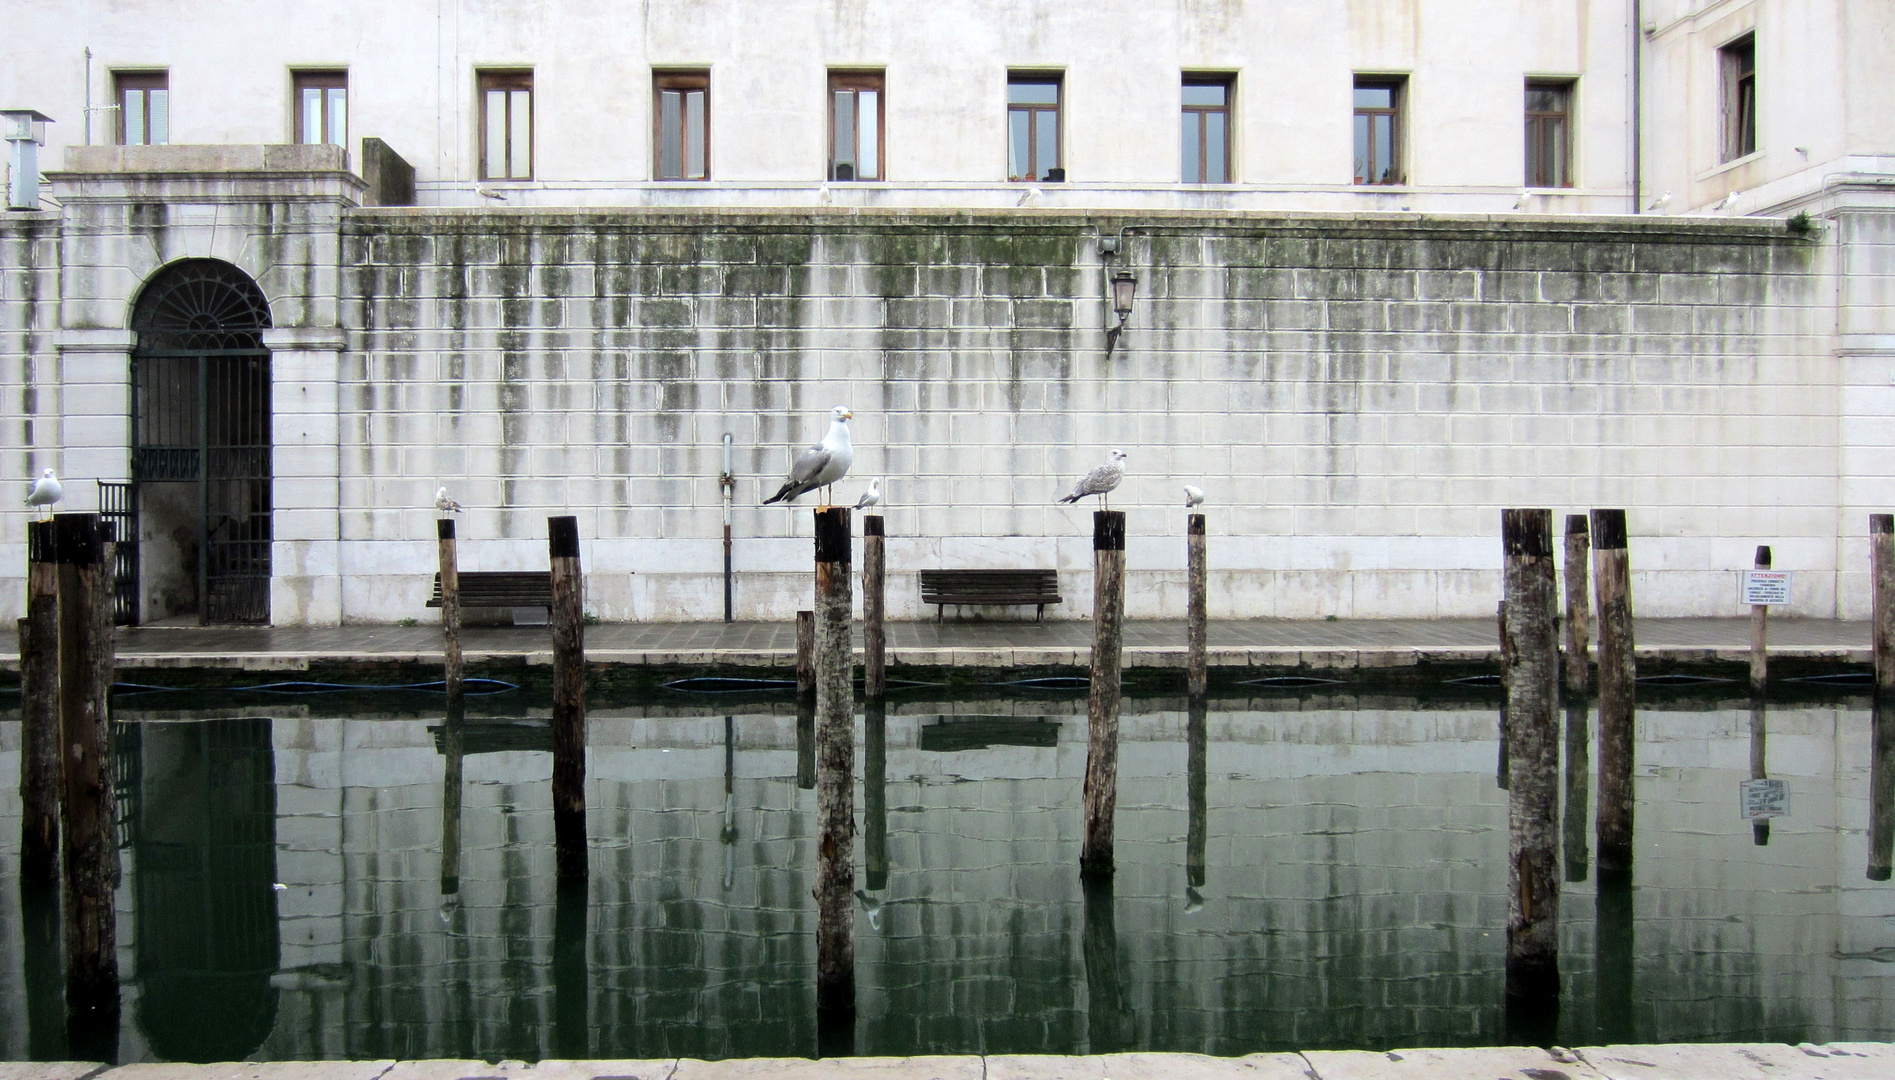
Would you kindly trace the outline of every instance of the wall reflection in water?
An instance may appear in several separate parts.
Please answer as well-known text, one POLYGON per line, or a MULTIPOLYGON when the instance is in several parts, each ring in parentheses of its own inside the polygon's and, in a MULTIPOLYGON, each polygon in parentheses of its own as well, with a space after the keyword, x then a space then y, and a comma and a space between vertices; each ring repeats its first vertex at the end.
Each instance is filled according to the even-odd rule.
MULTIPOLYGON (((590 736, 593 873, 587 892, 562 896, 553 883, 550 753, 541 722, 281 717, 133 724, 126 831, 127 1059, 762 1056, 811 1054, 816 1049, 813 791, 800 788, 799 716, 789 703, 717 711, 594 709, 590 736)), ((855 1052, 869 1054, 1159 1049, 1234 1054, 1270 1049, 1489 1044, 1504 1039, 1507 794, 1494 788, 1495 727, 1492 707, 1170 707, 1125 715, 1116 879, 1091 891, 1077 877, 1084 704, 1058 701, 893 707, 863 719, 855 1052)), ((1637 884, 1596 880, 1584 830, 1565 830, 1559 1042, 1895 1038, 1895 993, 1885 975, 1882 886, 1862 874, 1887 814, 1870 814, 1871 730, 1867 708, 1772 706, 1768 773, 1790 785, 1792 811, 1759 849, 1732 795, 1753 772, 1751 714, 1743 706, 1640 710, 1637 884)), ((26 945, 32 911, 0 897, 0 1058, 48 1053, 25 1020, 43 999, 47 956, 26 945)), ((1586 714, 1566 716, 1563 813, 1590 822, 1586 714)), ((0 816, 0 871, 11 871, 19 819, 0 816)), ((0 722, 0 763, 17 740, 17 725, 0 722)))

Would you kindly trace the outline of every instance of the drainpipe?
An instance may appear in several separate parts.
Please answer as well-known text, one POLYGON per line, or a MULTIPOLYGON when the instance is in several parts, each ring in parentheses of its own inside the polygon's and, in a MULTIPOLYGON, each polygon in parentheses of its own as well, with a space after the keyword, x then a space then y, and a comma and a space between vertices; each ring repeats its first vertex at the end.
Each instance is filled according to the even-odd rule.
POLYGON ((723 469, 720 479, 723 503, 724 604, 724 618, 727 623, 733 621, 733 571, 732 510, 734 491, 732 432, 725 432, 722 437, 723 447, 723 469))
POLYGON ((1643 211, 1642 164, 1642 42, 1644 34, 1642 11, 1642 0, 1632 0, 1631 81, 1630 115, 1632 134, 1631 159, 1631 185, 1632 213, 1640 215, 1643 211))

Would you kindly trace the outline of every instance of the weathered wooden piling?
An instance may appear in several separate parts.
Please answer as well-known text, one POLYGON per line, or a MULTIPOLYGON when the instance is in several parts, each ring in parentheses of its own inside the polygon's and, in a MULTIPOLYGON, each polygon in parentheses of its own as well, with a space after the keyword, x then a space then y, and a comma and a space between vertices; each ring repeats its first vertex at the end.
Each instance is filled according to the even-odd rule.
POLYGON ((817 947, 817 1000, 819 1012, 834 1018, 853 1015, 855 1005, 853 932, 854 918, 854 707, 851 636, 853 604, 850 574, 852 531, 849 508, 833 507, 815 513, 815 563, 814 664, 816 707, 818 859, 816 894, 818 910, 817 947))
MULTIPOLYGON (((1753 699, 1761 700, 1765 693, 1767 681, 1767 642, 1768 604, 1752 604, 1750 622, 1749 690, 1753 699)), ((1766 545, 1759 545, 1755 552, 1754 569, 1762 571, 1772 569, 1772 549, 1766 545)))
POLYGON ((1581 695, 1587 692, 1590 682, 1590 649, 1591 629, 1589 565, 1590 561, 1590 534, 1587 515, 1570 513, 1565 521, 1564 596, 1565 601, 1563 673, 1568 694, 1581 695))
POLYGON ((96 513, 71 513, 55 515, 55 556, 58 566, 58 659, 62 789, 62 833, 68 1038, 74 1052, 92 1056, 115 1050, 119 1016, 119 995, 114 894, 121 872, 114 832, 116 805, 112 783, 107 705, 110 666, 99 653, 111 649, 111 594, 105 566, 105 546, 96 513))
POLYGON ((1094 512, 1094 642, 1091 654, 1088 708, 1089 738, 1084 790, 1085 830, 1081 853, 1081 875, 1087 877, 1110 877, 1114 871, 1114 836, 1121 682, 1125 523, 1124 512, 1100 510, 1094 512))
POLYGON ((453 519, 444 517, 437 521, 437 548, 444 641, 444 683, 446 710, 441 741, 444 764, 440 891, 445 895, 458 894, 464 773, 464 658, 461 639, 462 621, 459 591, 456 525, 453 519))
POLYGON ((1187 516, 1187 694, 1194 698, 1206 695, 1208 680, 1207 559, 1205 514, 1198 513, 1187 516))
POLYGON ((864 839, 865 887, 872 892, 886 889, 889 871, 887 836, 886 766, 886 702, 881 699, 869 699, 864 704, 864 839))
POLYGON ((1565 877, 1568 882, 1583 882, 1588 878, 1590 866, 1589 833, 1591 822, 1589 811, 1590 789, 1590 740, 1589 705, 1583 696, 1568 698, 1565 710, 1565 793, 1561 819, 1564 842, 1565 877))
POLYGON ((1633 779, 1636 674, 1627 526, 1623 509, 1592 510, 1591 524, 1598 633, 1598 715, 1599 737, 1595 862, 1601 875, 1631 872, 1633 861, 1634 794, 1633 779))
POLYGON ((21 742, 20 789, 23 816, 20 867, 21 882, 49 886, 57 883, 59 873, 59 804, 60 758, 58 676, 58 574, 52 521, 36 521, 28 524, 27 615, 18 622, 21 694, 21 742))
POLYGON ((549 550, 552 603, 550 622, 553 651, 553 693, 552 718, 554 757, 552 781, 557 874, 561 880, 576 881, 589 877, 585 791, 587 746, 585 693, 586 671, 583 612, 583 585, 577 517, 549 517, 549 550))
POLYGON ((451 517, 437 520, 437 547, 444 643, 444 687, 450 709, 462 702, 464 695, 464 664, 461 638, 462 618, 459 592, 456 526, 451 517))
POLYGON ((1559 652, 1555 624, 1558 606, 1550 511, 1541 509, 1503 510, 1502 530, 1505 559, 1506 630, 1511 658, 1507 679, 1508 715, 1510 878, 1506 979, 1509 1020, 1532 1023, 1558 1004, 1559 857, 1557 704, 1559 683, 1559 652))
POLYGON ((1895 694, 1895 514, 1875 514, 1870 516, 1872 611, 1872 648, 1877 695, 1895 694))
POLYGON ((1508 682, 1514 661, 1511 639, 1507 631, 1507 605, 1504 599, 1496 605, 1496 626, 1499 648, 1500 671, 1499 676, 1502 693, 1498 716, 1498 760, 1496 770, 1496 784, 1498 789, 1507 790, 1510 785, 1510 757, 1508 695, 1508 682))
POLYGON ((870 514, 863 518, 864 551, 863 572, 864 671, 864 698, 872 701, 881 699, 886 691, 885 578, 885 541, 883 516, 870 514))
POLYGON ((798 610, 796 617, 796 655, 795 660, 798 697, 813 697, 816 691, 815 680, 815 612, 811 610, 798 610))
POLYGON ((1205 697, 1198 695, 1189 697, 1187 704, 1187 822, 1186 879, 1190 888, 1202 888, 1206 882, 1208 739, 1208 709, 1205 697))

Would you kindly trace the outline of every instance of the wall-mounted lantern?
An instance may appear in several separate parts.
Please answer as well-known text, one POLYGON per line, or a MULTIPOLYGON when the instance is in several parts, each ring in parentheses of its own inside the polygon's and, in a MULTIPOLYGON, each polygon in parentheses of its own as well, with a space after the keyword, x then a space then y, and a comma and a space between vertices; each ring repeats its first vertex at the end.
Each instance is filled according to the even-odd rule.
POLYGON ((37 163, 37 148, 46 144, 46 124, 52 119, 34 110, 0 110, 0 133, 11 145, 8 191, 8 209, 38 210, 39 206, 39 171, 37 163))
POLYGON ((1112 310, 1117 320, 1118 327, 1123 328, 1133 308, 1136 290, 1136 277, 1128 270, 1121 269, 1111 277, 1111 294, 1112 310))

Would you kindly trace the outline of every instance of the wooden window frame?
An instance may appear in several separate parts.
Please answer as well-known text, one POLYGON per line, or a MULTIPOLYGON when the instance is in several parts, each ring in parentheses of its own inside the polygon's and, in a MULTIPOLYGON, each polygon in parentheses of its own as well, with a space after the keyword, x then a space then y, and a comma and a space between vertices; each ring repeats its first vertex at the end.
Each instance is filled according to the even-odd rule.
POLYGON ((1181 182, 1196 184, 1229 184, 1235 182, 1233 155, 1234 131, 1235 75, 1227 73, 1193 73, 1182 76, 1180 88, 1195 86, 1220 86, 1225 92, 1224 104, 1220 106, 1181 104, 1181 123, 1186 124, 1196 123, 1198 129, 1198 180, 1181 179, 1181 182), (1206 137, 1207 118, 1208 114, 1222 114, 1224 122, 1223 148, 1224 174, 1222 179, 1213 180, 1205 178, 1209 161, 1209 143, 1206 137))
POLYGON ((831 70, 828 75, 828 85, 825 98, 829 146, 826 176, 829 181, 837 182, 837 161, 835 96, 840 91, 874 91, 877 95, 875 177, 860 176, 860 106, 858 97, 856 107, 856 173, 849 182, 879 182, 887 180, 886 161, 886 127, 887 105, 885 70, 831 70))
POLYGON ((530 69, 511 68, 507 69, 480 69, 476 71, 476 123, 478 132, 476 174, 480 181, 527 182, 536 178, 537 98, 534 87, 534 72, 530 69), (492 91, 515 91, 524 90, 527 94, 528 145, 526 149, 526 169, 524 175, 511 175, 514 149, 511 144, 512 118, 512 99, 508 95, 507 148, 508 175, 488 175, 487 168, 490 159, 488 141, 487 94, 492 91))
MULTIPOLYGON (((1352 172, 1353 183, 1362 186, 1389 187, 1406 185, 1405 121, 1408 93, 1408 77, 1404 75, 1357 74, 1352 85, 1352 155, 1353 159, 1354 118, 1365 116, 1390 116, 1389 180, 1366 179, 1352 172), (1391 105, 1387 108, 1354 105, 1353 91, 1375 87, 1391 89, 1391 105)), ((1374 125, 1372 121, 1368 127, 1369 148, 1375 148, 1374 125)), ((1372 175, 1374 159, 1372 153, 1366 162, 1372 175)))
POLYGON ((709 88, 710 76, 708 69, 654 70, 652 83, 653 151, 651 174, 656 182, 707 182, 712 179, 711 135, 713 120, 709 88), (665 91, 687 92, 700 91, 704 96, 702 141, 704 148, 703 176, 691 177, 682 174, 688 172, 687 151, 689 139, 682 116, 680 121, 679 176, 664 176, 664 136, 662 112, 665 91))
POLYGON ((112 73, 114 93, 115 141, 116 145, 161 145, 170 143, 169 74, 168 69, 154 70, 120 70, 112 73), (143 137, 138 144, 126 143, 127 133, 125 95, 130 90, 146 91, 140 100, 143 111, 140 120, 143 137), (150 94, 152 90, 165 91, 166 137, 163 143, 153 144, 150 137, 151 128, 150 94))
POLYGON ((1007 79, 1008 92, 1006 134, 1007 142, 1008 183, 1064 182, 1064 131, 1063 116, 1065 100, 1063 72, 1009 71, 1007 79), (1017 176, 1012 173, 1012 117, 1018 111, 1029 115, 1027 145, 1029 170, 1027 175, 1017 176), (1041 169, 1043 163, 1038 160, 1038 127, 1042 113, 1051 113, 1055 126, 1054 151, 1056 162, 1041 169), (1016 85, 1052 85, 1055 91, 1055 100, 1052 104, 1014 103, 1011 99, 1011 89, 1016 85), (1057 169, 1061 175, 1057 181, 1043 175, 1057 169))
POLYGON ((1526 165, 1524 185, 1529 188, 1554 189, 1574 187, 1573 132, 1573 118, 1576 95, 1576 79, 1529 78, 1524 85, 1528 100, 1536 92, 1554 91, 1560 94, 1562 106, 1559 110, 1535 110, 1528 106, 1525 111, 1525 137, 1526 165), (1544 144, 1546 124, 1550 121, 1558 121, 1559 158, 1562 173, 1550 183, 1537 171, 1542 157, 1537 151, 1544 144))
POLYGON ((305 90, 324 90, 322 105, 321 127, 324 137, 319 143, 348 146, 348 117, 346 113, 348 92, 348 73, 346 69, 292 70, 292 143, 307 144, 306 135, 305 90), (327 90, 342 90, 345 103, 343 122, 342 142, 335 143, 330 138, 333 119, 330 114, 327 90))
POLYGON ((1732 161, 1757 152, 1758 143, 1756 34, 1752 29, 1722 46, 1718 50, 1720 90, 1720 163, 1732 161))

